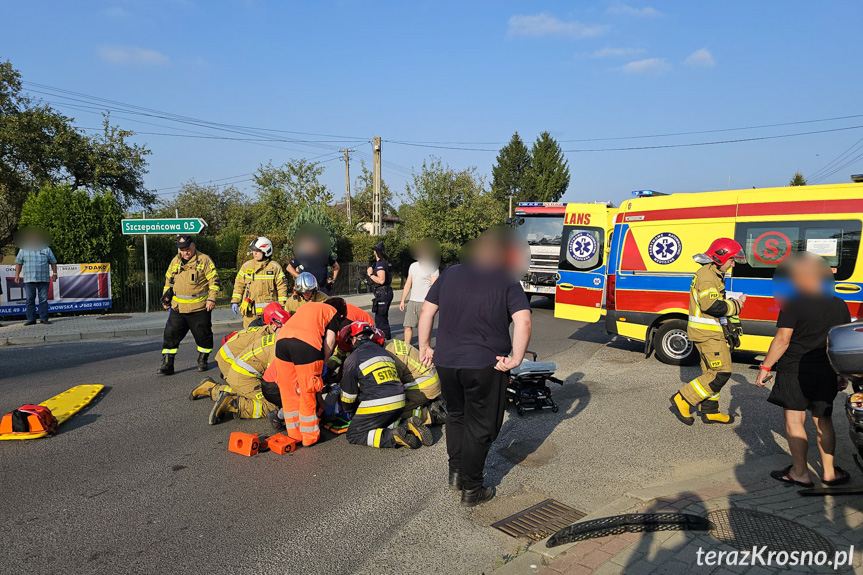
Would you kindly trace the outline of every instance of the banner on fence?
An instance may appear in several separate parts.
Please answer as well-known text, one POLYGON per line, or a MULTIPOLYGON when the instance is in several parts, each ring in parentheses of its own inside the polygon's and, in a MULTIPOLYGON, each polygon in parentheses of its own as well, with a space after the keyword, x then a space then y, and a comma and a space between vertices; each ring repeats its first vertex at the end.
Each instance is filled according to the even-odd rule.
MULTIPOLYGON (((57 280, 49 283, 48 303, 50 312, 80 311, 111 308, 111 298, 110 263, 90 263, 88 264, 61 264, 57 266, 58 272, 57 280)), ((0 283, 2 290, 0 297, 0 316, 15 315, 24 315, 26 306, 25 283, 15 281, 15 265, 2 265, 0 269, 0 283)))

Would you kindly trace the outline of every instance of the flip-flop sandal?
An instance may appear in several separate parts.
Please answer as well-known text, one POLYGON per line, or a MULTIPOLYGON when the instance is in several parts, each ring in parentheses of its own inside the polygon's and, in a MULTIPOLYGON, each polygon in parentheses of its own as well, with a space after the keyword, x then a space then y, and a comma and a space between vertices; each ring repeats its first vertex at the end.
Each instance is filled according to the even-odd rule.
POLYGON ((822 479, 822 484, 829 486, 835 486, 842 485, 850 481, 850 474, 839 467, 834 465, 834 472, 837 476, 835 480, 827 481, 822 479))
POLYGON ((794 465, 790 465, 781 470, 775 470, 770 472, 771 477, 781 482, 791 485, 796 485, 804 487, 814 487, 814 482, 803 482, 792 479, 789 475, 791 469, 794 465))

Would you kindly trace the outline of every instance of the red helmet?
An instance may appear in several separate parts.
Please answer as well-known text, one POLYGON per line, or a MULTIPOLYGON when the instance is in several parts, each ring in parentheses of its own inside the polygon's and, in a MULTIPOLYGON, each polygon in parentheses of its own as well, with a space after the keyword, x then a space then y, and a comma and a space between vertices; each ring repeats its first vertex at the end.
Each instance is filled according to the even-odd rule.
POLYGON ((383 347, 386 340, 384 332, 379 328, 374 328, 373 334, 371 337, 371 341, 380 346, 383 347))
POLYGON ((337 346, 344 351, 348 352, 352 351, 353 347, 352 338, 364 335, 373 340, 374 332, 374 328, 368 323, 364 321, 355 321, 344 327, 340 330, 337 339, 337 346))
POLYGON ((350 353, 352 350, 352 344, 349 338, 348 333, 350 329, 350 324, 349 324, 340 329, 338 334, 336 343, 338 348, 345 352, 350 353))
POLYGON ((290 316, 279 302, 271 302, 263 309, 263 322, 267 325, 275 324, 276 327, 280 327, 286 323, 290 317, 290 316))
POLYGON ((719 266, 724 265, 728 260, 732 259, 737 263, 746 263, 745 255, 742 246, 734 240, 729 238, 719 238, 714 241, 704 254, 719 266))

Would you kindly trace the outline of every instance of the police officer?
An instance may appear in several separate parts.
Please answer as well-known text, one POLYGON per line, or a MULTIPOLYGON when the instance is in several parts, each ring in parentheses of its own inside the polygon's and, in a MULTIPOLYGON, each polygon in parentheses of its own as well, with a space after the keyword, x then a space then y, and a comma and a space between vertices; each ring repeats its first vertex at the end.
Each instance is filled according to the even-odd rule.
POLYGON ((287 300, 284 306, 287 312, 293 314, 304 304, 308 302, 325 302, 329 297, 319 290, 319 285, 315 277, 310 272, 302 272, 296 278, 293 293, 287 300))
POLYGON ((231 302, 233 314, 237 314, 242 311, 244 327, 248 327, 254 320, 261 316, 264 308, 272 301, 276 301, 284 306, 288 299, 288 289, 285 275, 281 265, 272 259, 273 249, 272 243, 267 237, 258 237, 250 243, 248 248, 253 258, 242 265, 235 279, 231 302))
POLYGON ((208 367, 208 359, 213 347, 213 339, 211 313, 215 306, 217 295, 220 289, 218 275, 214 263, 207 255, 197 252, 194 240, 189 235, 178 235, 176 241, 179 252, 171 262, 165 275, 166 279, 162 297, 163 308, 170 311, 164 331, 163 340, 162 363, 157 373, 161 375, 174 375, 174 360, 179 344, 190 330, 193 334, 199 354, 197 364, 199 372, 207 371, 208 367))
POLYGON ((687 425, 695 423, 690 409, 697 406, 703 422, 709 424, 731 424, 735 417, 719 412, 719 393, 730 378, 732 367, 729 340, 734 337, 729 331, 729 317, 739 315, 747 296, 742 295, 737 299, 726 299, 725 275, 737 263, 745 263, 745 256, 741 245, 730 238, 721 238, 714 241, 704 254, 698 254, 692 258, 703 266, 695 273, 690 290, 689 318, 687 330, 688 339, 696 346, 701 358, 702 374, 682 387, 671 398, 671 410, 680 421, 687 425))

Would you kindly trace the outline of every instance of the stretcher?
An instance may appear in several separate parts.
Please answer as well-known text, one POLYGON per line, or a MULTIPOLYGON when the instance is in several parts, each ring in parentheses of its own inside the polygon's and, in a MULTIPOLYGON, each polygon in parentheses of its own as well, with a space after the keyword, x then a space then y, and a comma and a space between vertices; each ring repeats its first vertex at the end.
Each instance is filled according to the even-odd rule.
MULTIPOLYGON (((103 385, 80 385, 71 388, 39 404, 48 408, 56 418, 59 426, 85 407, 95 398, 104 387, 103 385)), ((16 432, 0 434, 0 440, 24 440, 45 437, 49 433, 43 432, 16 432)))

